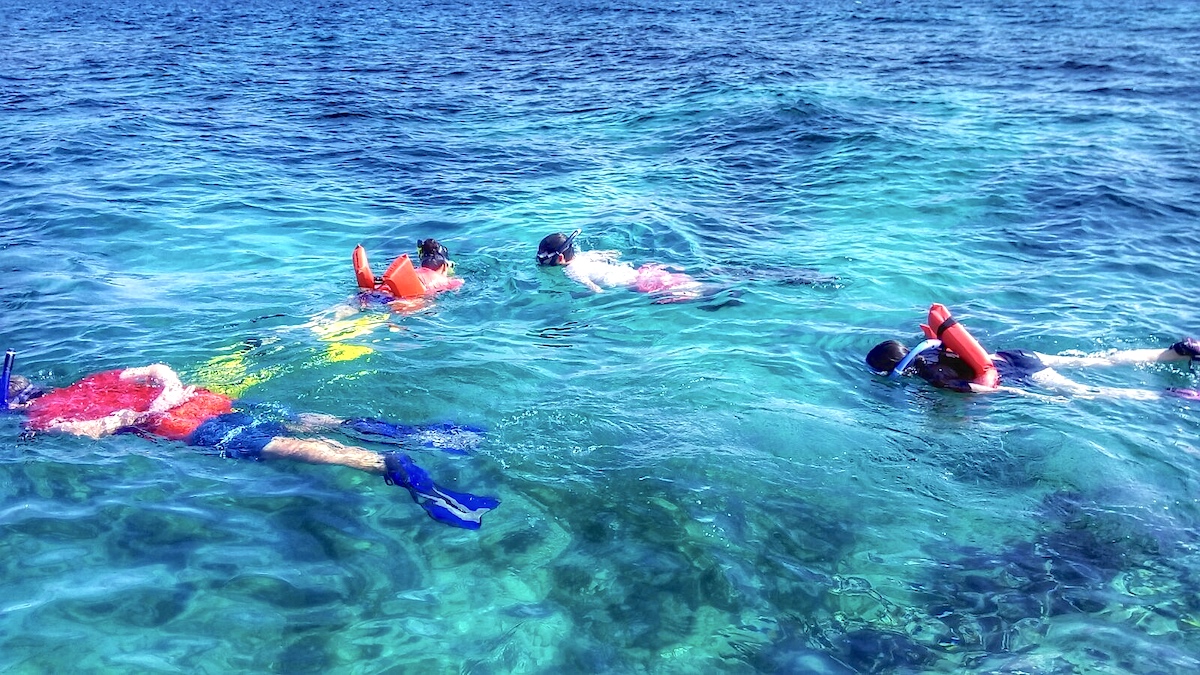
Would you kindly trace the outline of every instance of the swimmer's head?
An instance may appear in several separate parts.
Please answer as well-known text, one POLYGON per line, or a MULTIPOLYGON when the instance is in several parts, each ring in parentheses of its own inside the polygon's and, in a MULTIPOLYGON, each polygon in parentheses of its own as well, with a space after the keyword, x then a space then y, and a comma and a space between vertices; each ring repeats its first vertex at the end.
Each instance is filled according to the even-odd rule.
POLYGON ((898 341, 894 340, 888 340, 878 344, 869 351, 866 357, 866 364, 874 371, 881 374, 890 374, 897 365, 902 361, 909 351, 907 347, 898 341))
POLYGON ((446 247, 435 239, 429 238, 424 240, 418 240, 417 245, 420 267, 448 273, 453 270, 453 263, 449 258, 449 253, 446 247))
POLYGON ((580 230, 576 229, 571 235, 565 235, 561 232, 546 236, 540 243, 536 258, 539 265, 551 266, 566 264, 574 258, 576 252, 573 243, 580 230))
POLYGON ((40 396, 46 393, 40 388, 33 384, 24 376, 13 374, 10 378, 8 386, 7 397, 7 401, 10 408, 22 406, 31 400, 40 396))

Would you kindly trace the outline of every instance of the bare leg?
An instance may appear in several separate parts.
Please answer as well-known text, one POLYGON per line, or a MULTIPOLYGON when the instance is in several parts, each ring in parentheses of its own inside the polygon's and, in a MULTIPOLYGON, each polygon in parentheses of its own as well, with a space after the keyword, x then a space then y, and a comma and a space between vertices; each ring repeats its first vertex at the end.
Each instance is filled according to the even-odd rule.
POLYGON ((1052 369, 1048 368, 1032 374, 1029 379, 1038 385, 1061 394, 1085 398, 1115 398, 1141 400, 1154 400, 1163 397, 1160 392, 1141 389, 1106 387, 1084 385, 1069 379, 1052 369))
POLYGON ((316 413, 301 413, 296 416, 295 422, 288 422, 286 426, 291 431, 302 433, 314 433, 336 428, 344 421, 342 419, 331 415, 316 413))
POLYGON ((348 446, 332 440, 323 438, 311 439, 301 439, 280 436, 273 439, 262 449, 262 458, 281 458, 313 464, 340 465, 370 473, 383 475, 385 468, 384 458, 381 454, 355 446, 348 446))
POLYGON ((1107 367, 1119 365, 1132 365, 1190 360, 1192 357, 1180 354, 1169 347, 1168 349, 1141 349, 1117 351, 1110 353, 1084 356, 1080 357, 1049 355, 1034 352, 1049 367, 1107 367))
POLYGON ((359 447, 349 446, 327 439, 298 439, 286 437, 274 437, 262 450, 263 457, 288 459, 315 464, 339 465, 385 476, 386 483, 406 488, 412 497, 431 517, 440 522, 465 529, 479 529, 483 515, 499 505, 499 499, 448 490, 437 485, 424 470, 414 464, 408 456, 398 452, 381 455, 359 447))

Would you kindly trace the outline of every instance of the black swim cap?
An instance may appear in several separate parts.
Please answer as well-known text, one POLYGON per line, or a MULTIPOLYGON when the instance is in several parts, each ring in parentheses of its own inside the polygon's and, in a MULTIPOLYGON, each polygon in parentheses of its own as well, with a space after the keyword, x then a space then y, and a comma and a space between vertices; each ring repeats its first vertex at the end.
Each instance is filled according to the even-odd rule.
POLYGON ((440 254, 426 256, 426 255, 421 256, 420 261, 420 267, 435 270, 439 270, 451 263, 447 258, 440 254))
POLYGON ((40 388, 33 384, 24 376, 13 374, 10 378, 8 389, 8 399, 9 406, 21 405, 46 393, 40 388))
POLYGON ((890 373, 908 352, 908 348, 897 340, 888 340, 878 344, 870 350, 866 357, 866 363, 874 372, 886 374, 890 373))
POLYGON ((423 240, 418 240, 417 245, 418 250, 420 267, 436 270, 440 269, 451 264, 448 249, 435 239, 430 238, 423 240))
POLYGON ((537 254, 537 261, 539 265, 556 265, 558 255, 562 255, 567 262, 571 261, 575 254, 573 242, 580 230, 576 230, 569 236, 560 232, 549 235, 541 240, 537 254))

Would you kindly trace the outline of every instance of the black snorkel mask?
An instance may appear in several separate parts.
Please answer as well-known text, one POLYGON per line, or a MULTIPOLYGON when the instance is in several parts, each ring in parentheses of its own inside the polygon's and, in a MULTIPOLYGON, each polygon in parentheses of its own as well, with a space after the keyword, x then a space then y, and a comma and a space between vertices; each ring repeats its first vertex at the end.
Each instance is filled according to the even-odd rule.
POLYGON ((556 265, 558 256, 567 254, 573 247, 573 243, 576 237, 580 234, 581 230, 576 228, 555 250, 549 251, 539 251, 536 255, 537 264, 543 266, 556 265))

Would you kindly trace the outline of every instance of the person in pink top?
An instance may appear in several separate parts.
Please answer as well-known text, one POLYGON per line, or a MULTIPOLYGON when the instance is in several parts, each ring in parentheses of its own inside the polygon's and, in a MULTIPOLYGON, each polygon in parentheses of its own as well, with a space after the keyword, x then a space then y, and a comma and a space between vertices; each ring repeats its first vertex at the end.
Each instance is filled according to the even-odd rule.
POLYGON ((555 233, 547 236, 541 240, 536 259, 540 266, 563 266, 567 276, 597 293, 609 288, 623 288, 653 295, 661 303, 695 300, 704 296, 704 285, 686 273, 674 271, 659 263, 647 263, 635 269, 630 263, 618 262, 619 253, 615 251, 578 251, 573 242, 581 230, 576 230, 570 235, 555 233))
POLYGON ((356 280, 360 289, 359 298, 361 305, 380 303, 401 305, 393 308, 404 310, 421 304, 412 302, 431 297, 443 291, 456 290, 463 286, 463 280, 451 277, 453 266, 446 248, 435 239, 430 238, 417 241, 419 264, 415 266, 408 254, 402 254, 393 261, 382 275, 377 276, 372 272, 365 250, 361 244, 355 247, 352 258, 356 280))
POLYGON ((382 326, 395 331, 403 329, 392 321, 394 317, 409 315, 429 308, 435 297, 446 291, 455 291, 463 287, 465 281, 453 275, 454 265, 445 246, 432 238, 418 240, 415 255, 404 253, 396 257, 380 275, 376 275, 370 265, 365 248, 360 244, 353 249, 351 260, 358 291, 349 301, 331 307, 313 316, 302 327, 311 329, 322 341, 329 342, 328 358, 334 361, 349 360, 373 352, 372 348, 346 341, 369 333, 382 326))
POLYGON ((741 305, 740 290, 733 287, 735 279, 816 286, 836 286, 839 277, 823 274, 812 268, 796 267, 765 269, 750 267, 713 268, 706 271, 704 282, 671 266, 658 263, 646 263, 637 267, 619 260, 620 252, 610 250, 579 250, 574 241, 581 231, 577 229, 569 235, 558 232, 544 237, 539 244, 536 259, 538 265, 562 267, 567 277, 581 284, 594 293, 601 293, 608 289, 625 289, 650 295, 656 304, 700 301, 699 309, 709 311, 741 305))
POLYGON ((449 253, 444 245, 432 238, 417 241, 419 260, 419 266, 416 270, 418 276, 425 288, 427 294, 435 294, 441 292, 459 289, 464 283, 462 279, 450 276, 453 272, 454 264, 449 258, 449 253))

